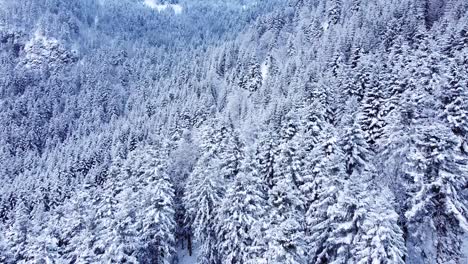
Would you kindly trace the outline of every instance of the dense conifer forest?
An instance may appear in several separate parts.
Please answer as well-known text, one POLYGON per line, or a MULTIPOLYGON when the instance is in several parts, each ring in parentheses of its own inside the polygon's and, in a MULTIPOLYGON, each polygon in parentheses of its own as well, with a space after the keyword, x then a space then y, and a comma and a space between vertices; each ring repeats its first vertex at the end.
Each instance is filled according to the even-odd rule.
POLYGON ((468 0, 43 0, 0 0, 0 263, 74 264, 89 263, 225 264, 468 264, 468 0))

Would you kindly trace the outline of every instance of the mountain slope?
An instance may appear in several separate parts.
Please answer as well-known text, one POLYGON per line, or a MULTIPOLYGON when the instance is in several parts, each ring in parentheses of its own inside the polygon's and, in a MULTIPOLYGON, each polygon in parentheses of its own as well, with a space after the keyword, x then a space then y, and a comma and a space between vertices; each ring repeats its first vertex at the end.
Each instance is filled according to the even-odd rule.
POLYGON ((468 7, 465 1, 434 1, 414 0, 396 1, 336 0, 255 1, 164 1, 157 4, 178 4, 184 10, 178 15, 168 10, 159 12, 144 5, 142 1, 5 1, 0 8, 0 105, 0 180, 0 217, 1 221, 0 260, 6 263, 52 261, 71 263, 95 263, 104 262, 169 263, 177 260, 176 248, 196 249, 198 263, 464 263, 465 257, 468 204, 466 93, 468 48, 468 7))

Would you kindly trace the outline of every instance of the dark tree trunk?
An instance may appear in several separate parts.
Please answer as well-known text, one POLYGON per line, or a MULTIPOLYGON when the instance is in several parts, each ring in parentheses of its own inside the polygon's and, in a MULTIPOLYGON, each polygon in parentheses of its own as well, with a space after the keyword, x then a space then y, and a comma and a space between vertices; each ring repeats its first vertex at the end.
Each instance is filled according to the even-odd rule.
POLYGON ((187 247, 189 252, 189 256, 192 256, 192 242, 191 235, 187 235, 187 247))

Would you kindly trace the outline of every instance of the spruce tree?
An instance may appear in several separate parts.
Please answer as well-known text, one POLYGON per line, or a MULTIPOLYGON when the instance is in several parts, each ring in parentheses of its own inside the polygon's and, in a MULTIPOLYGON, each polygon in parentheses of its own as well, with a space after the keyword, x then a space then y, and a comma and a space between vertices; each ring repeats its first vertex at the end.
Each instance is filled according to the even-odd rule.
POLYGON ((292 178, 287 175, 280 175, 275 180, 275 184, 272 189, 268 191, 269 203, 272 209, 268 223, 268 228, 265 235, 266 244, 268 249, 265 253, 265 258, 268 263, 306 263, 306 244, 304 238, 304 208, 303 199, 300 192, 296 186, 292 178))
POLYGON ((332 224, 332 220, 329 214, 332 208, 337 202, 338 196, 340 191, 343 187, 346 177, 343 155, 337 145, 333 134, 329 134, 329 139, 321 144, 314 153, 315 153, 317 163, 313 170, 313 180, 310 185, 307 197, 310 201, 305 217, 307 228, 306 236, 309 247, 309 260, 313 263, 326 263, 330 258, 329 252, 334 245, 328 240, 333 230, 332 224))
POLYGON ((360 227, 361 231, 353 240, 354 247, 352 251, 353 257, 353 262, 360 263, 376 263, 403 264, 406 253, 406 248, 404 242, 402 229, 398 226, 399 215, 394 211, 393 204, 393 200, 391 192, 387 189, 373 191, 367 198, 370 209, 360 227))
POLYGON ((260 133, 257 146, 257 152, 256 156, 258 160, 259 166, 259 172, 264 182, 271 188, 274 184, 275 166, 276 160, 278 155, 278 151, 275 142, 277 139, 277 137, 273 136, 273 132, 266 132, 260 133))
POLYGON ((457 141, 451 131, 441 124, 418 126, 415 141, 416 151, 410 154, 407 174, 411 180, 409 187, 409 193, 410 197, 409 208, 405 215, 408 221, 407 226, 411 240, 410 253, 413 257, 418 256, 429 261, 437 260, 437 262, 460 261, 462 256, 461 249, 462 234, 468 230, 467 209, 462 193, 463 188, 467 183, 467 172, 464 166, 466 159, 457 152, 457 141), (414 244, 420 244, 424 242, 426 247, 418 247, 414 244), (434 227, 428 230, 428 226, 434 227))
POLYGON ((26 251, 27 247, 27 238, 31 228, 29 218, 29 210, 27 206, 24 201, 20 201, 16 206, 15 211, 15 216, 14 221, 6 233, 7 243, 8 248, 9 248, 14 261, 17 262, 25 261, 25 257, 29 252, 26 251))
POLYGON ((224 182, 221 176, 215 172, 217 167, 216 160, 210 160, 210 154, 205 154, 201 159, 188 179, 185 189, 186 196, 184 198, 184 204, 187 211, 188 224, 192 227, 195 240, 200 244, 198 260, 203 263, 218 263, 219 257, 216 249, 218 242, 215 227, 215 220, 217 216, 219 207, 223 198, 225 190, 224 182))
MULTIPOLYGON (((361 128, 356 117, 356 114, 351 113, 349 117, 345 118, 344 123, 344 129, 342 137, 339 142, 340 145, 344 154, 346 170, 346 173, 351 176, 351 175, 356 173, 358 174, 364 172, 370 165, 370 153, 369 146, 366 141, 364 137, 364 133, 361 128)), ((355 98, 348 104, 349 111, 355 111, 357 103, 355 98)))
POLYGON ((261 228, 266 217, 267 203, 265 192, 267 187, 261 182, 253 156, 252 159, 229 187, 221 205, 219 215, 218 213, 217 231, 219 239, 219 250, 221 258, 221 263, 247 263, 254 260, 263 254, 255 246, 254 241, 260 237, 255 236, 261 228))
POLYGON ((467 140, 466 137, 468 133, 468 111, 466 106, 467 98, 467 94, 464 88, 468 83, 468 77, 463 74, 461 70, 461 66, 457 63, 451 63, 449 68, 443 79, 442 86, 440 90, 440 96, 442 100, 442 107, 440 115, 449 125, 455 135, 457 135, 460 139, 460 146, 462 151, 466 153, 468 152, 467 140))
POLYGON ((384 119, 385 109, 385 99, 384 95, 383 86, 378 78, 379 77, 374 77, 370 85, 366 89, 362 103, 359 120, 367 142, 375 151, 375 144, 380 140, 382 136, 385 123, 384 119))
POLYGON ((143 227, 142 233, 146 246, 143 250, 147 252, 140 261, 147 262, 152 262, 164 264, 170 264, 175 253, 175 222, 174 199, 174 191, 172 183, 168 177, 164 167, 160 166, 154 169, 154 172, 146 180, 147 183, 143 192, 145 196, 143 205, 144 207, 142 223, 143 227))

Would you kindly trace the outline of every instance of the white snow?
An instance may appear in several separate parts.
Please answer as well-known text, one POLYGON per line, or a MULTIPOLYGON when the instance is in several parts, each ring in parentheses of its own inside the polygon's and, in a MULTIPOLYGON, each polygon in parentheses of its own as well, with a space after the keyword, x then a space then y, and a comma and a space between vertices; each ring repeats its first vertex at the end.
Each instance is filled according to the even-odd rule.
POLYGON ((23 59, 23 62, 26 68, 36 68, 44 64, 54 61, 59 60, 58 53, 59 46, 59 42, 54 38, 48 38, 44 36, 40 30, 36 30, 33 38, 28 41, 25 45, 24 49, 25 55, 23 59))
MULTIPOLYGON (((256 2, 251 2, 246 4, 240 5, 241 9, 244 11, 248 10, 255 7, 258 3, 255 1, 256 2)), ((234 4, 237 8, 238 6, 234 4)))
POLYGON ((324 22, 322 25, 322 27, 323 31, 327 31, 329 27, 329 23, 328 22, 324 22))
POLYGON ((183 10, 183 7, 179 4, 160 4, 155 1, 157 0, 145 0, 144 3, 147 6, 159 12, 161 12, 169 8, 173 10, 176 15, 181 14, 183 10))
POLYGON ((261 70, 262 79, 262 83, 263 85, 268 77, 269 73, 269 66, 267 62, 264 62, 261 66, 261 67, 260 71, 261 70))
POLYGON ((198 247, 196 243, 194 243, 193 246, 193 251, 191 256, 190 257, 188 250, 185 248, 181 248, 183 247, 179 244, 177 247, 177 252, 178 264, 196 264, 197 262, 198 247))

